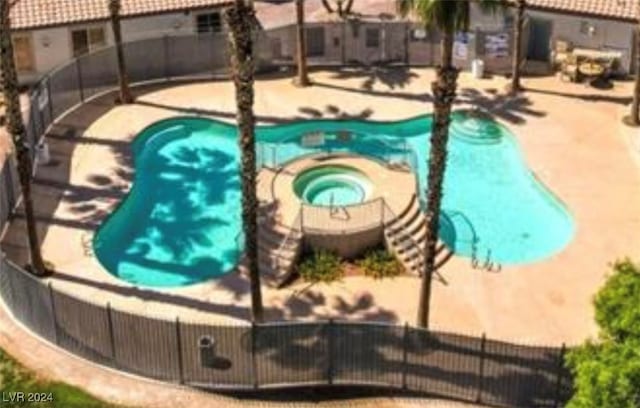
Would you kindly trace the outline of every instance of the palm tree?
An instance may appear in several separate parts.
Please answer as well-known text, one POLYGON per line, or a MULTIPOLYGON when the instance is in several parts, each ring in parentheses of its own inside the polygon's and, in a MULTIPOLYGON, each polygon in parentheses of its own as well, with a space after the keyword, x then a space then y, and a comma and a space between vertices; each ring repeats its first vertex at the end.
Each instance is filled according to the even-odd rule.
POLYGON ((436 248, 438 239, 439 221, 441 210, 442 192, 447 156, 448 129, 452 104, 456 96, 458 70, 452 63, 454 36, 457 31, 469 31, 470 2, 474 1, 487 11, 496 10, 501 3, 494 0, 397 0, 398 11, 403 16, 414 14, 425 27, 437 27, 441 32, 441 64, 437 69, 437 78, 431 85, 434 101, 434 112, 431 132, 428 168, 427 206, 426 210, 427 226, 424 261, 417 324, 428 329, 432 279, 435 267, 436 248))
POLYGON ((297 51, 297 70, 298 68, 296 83, 298 86, 305 87, 310 85, 308 74, 306 55, 306 40, 304 16, 304 0, 295 0, 296 12, 297 51))
POLYGON ((521 90, 520 75, 521 49, 521 41, 524 23, 524 14, 526 6, 526 0, 516 0, 516 16, 514 28, 513 56, 512 67, 512 80, 510 90, 512 93, 516 93, 521 90))
POLYGON ((636 64, 635 83, 632 103, 631 106, 631 111, 627 121, 626 122, 632 126, 636 126, 640 125, 640 2, 638 2, 637 10, 638 26, 636 32, 636 42, 635 46, 636 64))
POLYGON ((254 71, 252 25, 255 18, 255 13, 251 1, 241 0, 235 0, 233 5, 226 10, 225 19, 229 29, 228 39, 230 52, 231 72, 236 91, 237 117, 241 155, 242 201, 242 218, 245 243, 246 263, 250 278, 252 309, 252 319, 259 322, 263 320, 263 311, 258 260, 257 233, 256 163, 255 148, 255 119, 253 111, 254 97, 254 71))
POLYGON ((119 99, 120 103, 127 104, 132 103, 134 99, 130 90, 122 41, 122 37, 120 20, 121 0, 109 0, 108 7, 109 5, 110 17, 114 38, 117 58, 118 78, 120 92, 119 99))
POLYGON ((355 0, 336 0, 336 8, 334 9, 329 2, 329 0, 322 0, 322 3, 327 12, 331 14, 337 12, 340 17, 343 18, 349 14, 350 14, 355 0))
POLYGON ((33 168, 30 150, 25 127, 22 116, 13 48, 10 25, 10 3, 3 0, 0 4, 0 71, 2 75, 1 87, 3 91, 6 106, 7 126, 16 150, 17 164, 26 221, 28 243, 30 254, 30 267, 32 273, 39 276, 43 276, 47 273, 40 250, 31 192, 31 177, 33 168))

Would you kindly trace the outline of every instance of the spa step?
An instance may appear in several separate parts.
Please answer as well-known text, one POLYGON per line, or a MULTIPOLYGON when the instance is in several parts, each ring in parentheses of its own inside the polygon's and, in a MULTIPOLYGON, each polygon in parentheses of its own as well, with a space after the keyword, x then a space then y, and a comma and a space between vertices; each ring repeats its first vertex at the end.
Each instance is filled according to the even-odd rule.
MULTIPOLYGON (((420 275, 424 264, 424 249, 427 231, 426 218, 420 207, 417 198, 411 204, 407 210, 403 212, 403 215, 387 225, 384 231, 384 237, 386 246, 399 260, 408 272, 420 275)), ((439 243, 437 248, 436 257, 436 265, 438 269, 441 266, 451 257, 451 253, 443 243, 439 243)))
POLYGON ((274 223, 261 223, 259 231, 259 239, 258 243, 259 253, 259 262, 261 274, 264 282, 271 286, 281 287, 290 280, 293 273, 295 264, 298 259, 302 249, 302 234, 300 231, 292 230, 280 224, 274 223))
MULTIPOLYGON (((398 227, 407 216, 413 217, 419 209, 419 204, 415 194, 414 193, 409 204, 401 213, 396 216, 385 222, 385 228, 389 229, 390 228, 398 227)), ((388 218, 392 216, 392 214, 387 214, 388 218)))
POLYGON ((259 262, 265 266, 278 267, 278 265, 281 265, 293 262, 296 260, 297 253, 293 251, 289 252, 280 252, 274 251, 270 252, 260 251, 259 254, 259 262))
MULTIPOLYGON (((259 246, 268 249, 276 249, 281 246, 283 241, 287 238, 288 234, 289 233, 285 234, 268 230, 260 230, 259 235, 259 246)), ((300 238, 300 233, 298 232, 293 232, 292 238, 300 238)))
MULTIPOLYGON (((408 272, 420 276, 422 273, 422 269, 424 266, 424 254, 423 256, 424 246, 420 244, 420 247, 416 247, 404 253, 399 254, 396 251, 396 255, 405 268, 408 272)), ((448 261, 452 257, 453 253, 441 242, 436 249, 436 258, 435 269, 436 271, 448 261)))

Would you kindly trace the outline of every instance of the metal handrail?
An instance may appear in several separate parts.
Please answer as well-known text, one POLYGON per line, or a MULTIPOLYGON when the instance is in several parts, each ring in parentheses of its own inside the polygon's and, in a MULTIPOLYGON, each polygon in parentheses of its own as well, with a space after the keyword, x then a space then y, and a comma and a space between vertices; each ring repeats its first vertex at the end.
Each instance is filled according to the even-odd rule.
MULTIPOLYGON (((278 158, 278 152, 280 148, 285 142, 257 142, 258 162, 258 167, 263 168, 267 168, 278 169, 287 162, 301 158, 321 154, 331 154, 335 151, 325 145, 311 147, 310 151, 300 154, 295 155, 294 157, 286 158, 281 161, 278 158)), ((375 139, 375 142, 380 144, 383 149, 380 155, 368 155, 381 161, 388 165, 393 164, 391 157, 396 153, 402 156, 402 161, 411 166, 411 159, 415 154, 405 139, 402 139, 400 147, 393 146, 388 140, 382 139, 375 139)), ((287 143, 292 139, 287 139, 287 143)), ((352 153, 348 151, 343 153, 352 153)))
POLYGON ((244 243, 242 242, 244 239, 244 232, 241 228, 240 231, 236 234, 235 239, 234 237, 237 253, 241 255, 243 253, 244 243))
POLYGON ((302 233, 302 208, 301 206, 287 234, 279 246, 275 253, 275 258, 278 270, 281 266, 282 254, 285 250, 293 241, 295 235, 302 233))
MULTIPOLYGON (((412 247, 417 249, 417 253, 420 261, 424 262, 424 255, 420 249, 420 245, 414 240, 410 233, 407 232, 405 228, 399 228, 395 231, 400 234, 403 241, 408 241, 412 247)), ((400 220, 400 218, 390 207, 387 202, 383 200, 384 209, 383 214, 383 219, 385 223, 385 229, 386 227, 386 223, 387 221, 386 216, 387 212, 391 214, 391 220, 394 219, 400 220)), ((416 196, 414 199, 418 199, 416 196)))
MULTIPOLYGON (((376 216, 374 221, 366 224, 362 223, 359 225, 343 228, 339 231, 346 232, 355 232, 370 228, 374 225, 383 224, 384 221, 382 212, 384 208, 384 197, 378 197, 359 203, 343 205, 323 206, 316 206, 305 203, 301 203, 301 213, 303 213, 306 208, 309 211, 327 211, 330 219, 337 219, 334 215, 338 213, 337 209, 342 211, 346 216, 345 222, 350 222, 359 217, 355 217, 353 212, 359 209, 363 209, 379 207, 380 209, 380 216, 376 216)), ((307 220, 308 216, 302 215, 301 228, 306 231, 319 231, 323 230, 307 220)))
POLYGON ((387 149, 386 153, 387 155, 384 160, 386 162, 391 165, 391 157, 393 150, 400 150, 400 154, 404 155, 404 162, 410 165, 409 161, 409 157, 415 152, 410 148, 406 140, 407 139, 402 138, 401 145, 399 148, 392 145, 387 140, 383 139, 376 139, 376 141, 383 145, 387 149))

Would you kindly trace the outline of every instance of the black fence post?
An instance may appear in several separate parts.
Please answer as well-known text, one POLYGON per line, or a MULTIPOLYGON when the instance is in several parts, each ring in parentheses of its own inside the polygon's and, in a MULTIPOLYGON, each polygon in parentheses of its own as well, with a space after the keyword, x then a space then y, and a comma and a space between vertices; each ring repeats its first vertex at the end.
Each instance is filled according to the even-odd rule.
POLYGON ((402 389, 405 390, 408 388, 407 382, 408 366, 408 358, 409 336, 409 326, 407 322, 405 322, 403 336, 403 354, 402 377, 402 389))
POLYGON ((47 285, 48 287, 50 302, 52 313, 52 321, 54 329, 54 338, 55 344, 59 345, 58 324, 56 314, 56 309, 55 305, 53 289, 51 281, 49 281, 47 285))
POLYGON ((563 374, 564 359, 566 351, 566 347, 565 343, 563 343, 560 350, 557 372, 556 386, 555 395, 554 408, 559 407, 561 402, 561 390, 563 374))
POLYGON ((404 57, 404 63, 409 66, 410 60, 410 49, 411 27, 411 23, 408 22, 404 24, 404 57))
POLYGON ((50 122, 51 124, 54 120, 54 114, 53 101, 51 96, 52 94, 51 92, 50 77, 47 76, 45 80, 46 81, 46 85, 47 99, 49 107, 50 122))
POLYGON ((184 385, 184 367, 182 353, 182 340, 179 317, 177 316, 175 321, 176 331, 176 336, 177 352, 179 372, 179 383, 184 385))
POLYGON ((346 57, 346 23, 347 25, 346 20, 343 19, 341 25, 341 35, 342 39, 341 44, 341 64, 343 67, 346 63, 347 58, 346 57))
POLYGON ((254 389, 258 389, 259 387, 257 359, 256 351, 257 347, 257 337, 258 327, 256 323, 252 321, 251 330, 251 355, 252 361, 253 379, 253 383, 254 389))
MULTIPOLYGON (((47 126, 45 121, 45 117, 42 109, 40 109, 40 100, 42 90, 38 95, 35 106, 36 106, 40 120, 43 130, 43 134, 46 133, 47 126)), ((30 142, 30 147, 33 155, 35 156, 36 152, 36 147, 40 140, 40 135, 34 132, 33 138, 30 142)))
POLYGON ((76 65, 76 72, 77 76, 78 88, 80 98, 80 102, 83 103, 85 98, 84 95, 83 83, 82 78, 82 73, 80 63, 80 59, 76 57, 75 61, 76 65))
POLYGON ((112 358, 114 366, 118 366, 116 355, 115 343, 114 328, 113 330, 112 312, 110 302, 108 302, 106 306, 107 316, 107 320, 109 333, 109 337, 112 354, 112 358))
POLYGON ((333 369, 334 371, 333 362, 333 346, 334 324, 333 319, 330 319, 327 324, 327 383, 332 386, 333 382, 333 369))
POLYGON ((170 80, 170 75, 168 66, 169 62, 169 39, 168 35, 165 34, 163 37, 163 60, 164 72, 164 76, 167 81, 170 80))
MULTIPOLYGON (((17 193, 14 186, 15 186, 13 174, 12 172, 14 168, 13 164, 11 162, 12 159, 9 156, 6 161, 2 170, 4 185, 0 187, 5 189, 7 197, 8 208, 7 209, 8 211, 6 215, 8 219, 4 220, 0 220, 0 223, 10 220, 14 211, 17 199, 16 200, 17 193)), ((4 254, 0 254, 0 260, 4 260, 4 254)))
MULTIPOLYGON (((34 139, 38 139, 40 136, 37 125, 36 124, 35 116, 35 112, 30 112, 29 118, 30 120, 30 124, 32 131, 33 137, 34 139)), ((32 154, 34 153, 33 151, 32 154)))
POLYGON ((482 395, 484 384, 485 359, 486 349, 486 335, 484 332, 481 339, 480 356, 478 371, 478 376, 477 391, 476 402, 481 404, 482 399, 482 395))

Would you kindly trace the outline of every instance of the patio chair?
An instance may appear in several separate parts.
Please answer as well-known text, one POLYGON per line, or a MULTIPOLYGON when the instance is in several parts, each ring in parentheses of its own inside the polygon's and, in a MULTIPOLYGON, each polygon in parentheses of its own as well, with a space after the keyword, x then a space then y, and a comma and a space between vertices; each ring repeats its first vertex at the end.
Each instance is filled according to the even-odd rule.
POLYGON ((613 59, 608 59, 602 63, 604 67, 604 71, 602 77, 602 78, 606 80, 610 80, 615 74, 617 70, 618 66, 617 65, 617 60, 612 58, 613 59))
POLYGON ((570 42, 562 40, 558 40, 555 42, 555 46, 553 50, 553 63, 556 68, 564 63, 571 53, 572 48, 572 44, 570 42))
POLYGON ((577 57, 572 54, 568 54, 566 59, 562 62, 560 74, 560 80, 568 80, 572 82, 579 82, 579 77, 578 64, 579 62, 577 57))

